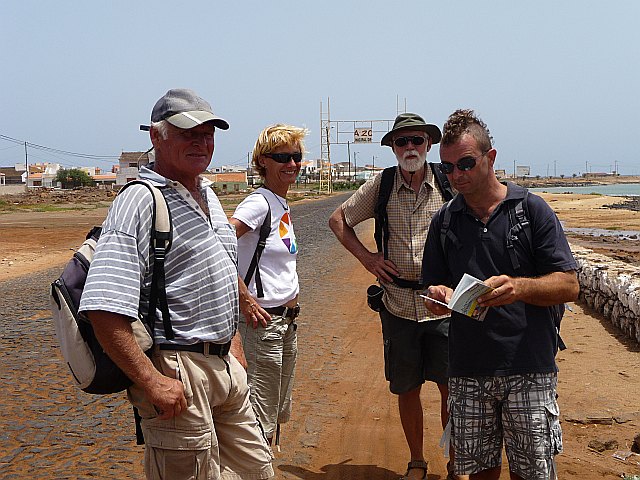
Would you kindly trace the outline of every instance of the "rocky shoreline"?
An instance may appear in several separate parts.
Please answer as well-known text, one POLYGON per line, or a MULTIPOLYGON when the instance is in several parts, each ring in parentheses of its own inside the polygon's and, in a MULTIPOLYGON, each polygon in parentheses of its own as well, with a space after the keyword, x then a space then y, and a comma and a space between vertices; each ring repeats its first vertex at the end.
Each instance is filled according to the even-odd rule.
POLYGON ((607 208, 616 209, 624 209, 632 211, 640 211, 640 197, 634 196, 628 196, 630 197, 625 197, 625 201, 620 203, 616 203, 611 205, 608 205, 607 208))

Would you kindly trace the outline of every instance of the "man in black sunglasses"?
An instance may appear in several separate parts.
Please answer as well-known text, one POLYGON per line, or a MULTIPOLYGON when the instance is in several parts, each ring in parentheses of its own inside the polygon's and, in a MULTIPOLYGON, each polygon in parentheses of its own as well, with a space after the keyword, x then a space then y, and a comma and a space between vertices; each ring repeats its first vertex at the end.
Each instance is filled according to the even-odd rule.
POLYGON ((399 166, 393 173, 393 184, 386 208, 387 229, 389 236, 385 240, 384 252, 372 252, 360 241, 354 230, 355 225, 374 217, 384 174, 380 174, 365 184, 330 216, 329 225, 338 239, 378 280, 384 291, 380 313, 384 343, 385 373, 392 393, 397 395, 402 426, 410 452, 410 461, 404 479, 426 479, 427 469, 423 449, 423 413, 420 396, 422 384, 427 380, 437 384, 441 398, 441 419, 444 427, 447 417, 448 316, 435 317, 429 314, 419 294, 423 287, 420 277, 424 242, 431 217, 444 202, 444 197, 425 158, 432 145, 440 142, 441 134, 439 127, 427 123, 416 113, 403 113, 396 118, 392 130, 383 136, 381 144, 392 148, 399 166))
MULTIPOLYGON (((512 479, 556 479, 554 455, 562 451, 562 438, 556 399, 557 369, 555 358, 559 343, 557 306, 576 299, 579 289, 575 271, 577 267, 559 221, 549 206, 539 197, 512 183, 501 183, 493 172, 496 154, 488 128, 471 110, 458 110, 451 115, 445 124, 440 153, 442 168, 459 194, 432 218, 424 254, 423 277, 430 297, 447 304, 453 288, 467 272, 494 289, 478 298, 479 305, 490 307, 482 322, 456 312, 452 313, 450 329, 449 384, 452 444, 455 452, 455 472, 473 479, 499 479, 504 442, 512 479)), ((450 313, 445 307, 427 299, 426 305, 435 314, 450 313)))

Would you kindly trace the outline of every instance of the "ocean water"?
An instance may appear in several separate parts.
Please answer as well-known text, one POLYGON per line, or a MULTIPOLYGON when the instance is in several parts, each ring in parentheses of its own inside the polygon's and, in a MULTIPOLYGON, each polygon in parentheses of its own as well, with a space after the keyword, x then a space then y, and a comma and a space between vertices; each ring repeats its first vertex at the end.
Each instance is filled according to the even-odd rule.
POLYGON ((590 186, 568 187, 570 186, 553 187, 531 188, 530 191, 535 192, 562 193, 591 194, 593 193, 598 194, 612 196, 640 196, 640 183, 629 183, 625 184, 615 184, 590 186))

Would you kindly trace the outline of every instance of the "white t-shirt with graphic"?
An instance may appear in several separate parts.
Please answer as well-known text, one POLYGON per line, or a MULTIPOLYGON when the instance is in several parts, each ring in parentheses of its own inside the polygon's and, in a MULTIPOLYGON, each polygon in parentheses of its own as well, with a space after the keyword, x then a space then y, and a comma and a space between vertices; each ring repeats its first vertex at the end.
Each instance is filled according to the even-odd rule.
POLYGON ((271 231, 268 237, 258 265, 264 293, 264 298, 257 298, 255 283, 255 273, 248 286, 249 290, 261 306, 267 308, 280 306, 295 298, 299 291, 298 277, 296 270, 296 260, 298 247, 289 210, 285 199, 265 188, 261 187, 254 193, 247 196, 237 207, 232 217, 242 222, 250 228, 248 232, 238 239, 238 271, 243 280, 246 274, 255 250, 259 237, 260 228, 265 218, 267 211, 267 201, 271 211, 271 231))

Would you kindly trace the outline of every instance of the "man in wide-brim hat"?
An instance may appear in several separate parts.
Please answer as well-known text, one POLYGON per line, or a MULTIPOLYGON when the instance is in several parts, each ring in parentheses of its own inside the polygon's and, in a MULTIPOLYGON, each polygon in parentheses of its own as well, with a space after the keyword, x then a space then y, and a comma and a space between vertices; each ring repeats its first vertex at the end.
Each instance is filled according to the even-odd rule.
POLYGON ((423 414, 420 396, 421 386, 426 381, 436 382, 441 396, 441 419, 444 428, 447 418, 448 317, 434 317, 430 315, 419 295, 423 287, 420 280, 423 250, 431 218, 449 196, 436 180, 434 171, 425 160, 432 145, 441 141, 441 131, 436 125, 426 123, 422 117, 414 113, 401 113, 395 120, 392 129, 382 137, 381 144, 392 148, 399 167, 391 167, 365 184, 330 216, 329 224, 338 239, 379 282, 384 292, 379 313, 381 319, 384 344, 385 372, 392 393, 397 395, 402 426, 410 452, 410 460, 404 479, 426 479, 427 469, 423 451, 423 414), (385 238, 383 251, 371 252, 357 237, 354 227, 361 222, 376 216, 375 209, 381 191, 387 191, 386 185, 391 186, 386 211, 389 239, 385 238))

